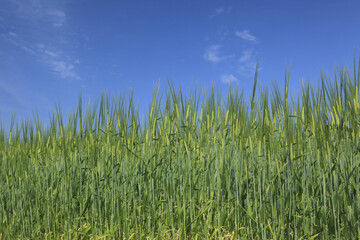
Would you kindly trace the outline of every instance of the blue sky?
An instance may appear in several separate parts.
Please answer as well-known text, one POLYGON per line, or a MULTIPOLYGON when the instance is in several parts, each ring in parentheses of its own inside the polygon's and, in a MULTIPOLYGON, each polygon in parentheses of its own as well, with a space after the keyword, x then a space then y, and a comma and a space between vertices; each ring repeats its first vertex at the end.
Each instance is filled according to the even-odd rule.
POLYGON ((37 0, 2 0, 0 4, 0 117, 5 127, 9 125, 11 115, 16 112, 17 119, 32 117, 32 110, 37 111, 44 122, 48 119, 48 112, 54 110, 55 104, 60 102, 63 112, 68 113, 76 106, 79 92, 82 92, 84 102, 96 100, 103 90, 108 90, 115 95, 129 93, 133 88, 135 103, 140 105, 141 112, 146 111, 149 106, 154 83, 159 82, 162 89, 166 88, 168 79, 172 79, 175 86, 181 86, 184 92, 188 92, 196 82, 201 87, 209 87, 212 82, 226 90, 230 81, 249 93, 252 84, 256 60, 260 63, 259 81, 261 85, 270 87, 276 81, 281 88, 284 81, 285 65, 291 64, 290 92, 298 92, 301 80, 310 80, 315 86, 319 81, 319 71, 324 70, 332 75, 335 64, 352 64, 354 53, 358 56, 360 45, 360 4, 359 0, 325 1, 295 0, 207 1, 153 1, 37 0))

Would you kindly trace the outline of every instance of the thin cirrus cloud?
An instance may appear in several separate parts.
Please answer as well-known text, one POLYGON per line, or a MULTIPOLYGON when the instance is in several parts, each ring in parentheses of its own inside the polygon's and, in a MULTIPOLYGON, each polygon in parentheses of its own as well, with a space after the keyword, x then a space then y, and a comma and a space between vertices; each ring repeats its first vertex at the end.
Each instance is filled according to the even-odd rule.
POLYGON ((239 61, 243 63, 244 62, 246 62, 250 60, 253 56, 253 49, 249 49, 244 51, 243 52, 243 53, 239 60, 239 61))
POLYGON ((2 34, 1 37, 13 45, 17 47, 23 51, 27 53, 32 55, 36 54, 34 50, 30 47, 20 38, 19 38, 18 34, 15 33, 10 31, 6 36, 6 34, 2 34))
MULTIPOLYGON (((254 53, 254 51, 251 47, 251 49, 244 50, 240 58, 239 57, 239 62, 238 73, 243 76, 247 77, 251 77, 255 73, 256 65, 256 61, 254 53)), ((262 68, 257 69, 260 71, 261 69, 262 68)))
MULTIPOLYGON (((256 69, 256 65, 257 65, 256 61, 251 61, 241 64, 240 65, 238 69, 238 73, 243 76, 248 77, 253 77, 255 73, 256 69)), ((259 66, 258 71, 260 71, 264 68, 260 67, 259 66)))
POLYGON ((68 63, 64 61, 49 60, 48 63, 55 72, 59 74, 61 78, 67 78, 78 79, 79 81, 80 77, 75 73, 74 69, 74 65, 70 63, 68 63))
POLYGON ((16 112, 18 107, 21 106, 21 107, 26 106, 26 102, 23 97, 23 90, 22 86, 10 84, 6 81, 0 80, 0 90, 1 94, 0 98, 2 101, 0 103, 0 115, 2 111, 3 112, 10 112, 8 113, 16 112), (1 99, 2 98, 4 97, 5 95, 5 99, 1 99))
POLYGON ((47 9, 46 12, 46 14, 50 17, 54 27, 61 27, 65 24, 66 20, 66 14, 62 11, 55 9, 47 9))
POLYGON ((38 61, 44 64, 54 73, 60 77, 66 79, 64 78, 69 78, 79 80, 81 79, 75 70, 75 65, 79 60, 74 60, 69 56, 60 51, 53 47, 52 48, 42 43, 35 45, 21 38, 19 34, 10 31, 7 35, 2 35, 3 38, 13 45, 32 56, 38 61))
POLYGON ((78 60, 74 60, 70 58, 72 57, 66 55, 60 51, 55 49, 51 49, 51 48, 43 44, 38 44, 36 48, 37 55, 39 60, 45 64, 56 74, 60 77, 64 79, 74 79, 79 80, 81 79, 77 73, 76 72, 75 66, 74 64, 78 63, 78 60))
POLYGON ((65 31, 69 30, 66 24, 67 20, 67 16, 63 9, 66 9, 64 3, 55 4, 46 0, 31 0, 27 1, 11 0, 7 9, 9 17, 1 18, 0 23, 7 21, 16 27, 12 29, 7 29, 8 33, 1 34, 0 37, 20 50, 33 57, 35 61, 40 62, 56 76, 66 79, 81 79, 77 73, 76 68, 76 64, 78 60, 63 50, 63 43, 66 38, 65 31), (38 31, 36 35, 33 35, 32 30, 38 31), (14 31, 14 29, 22 29, 22 31, 14 31), (21 27, 16 26, 21 23, 21 27), (46 21, 39 21, 41 19, 46 21), (24 23, 26 28, 23 27, 24 23))
POLYGON ((220 14, 224 13, 225 9, 223 7, 219 7, 215 9, 215 13, 218 14, 220 14))
POLYGON ((220 56, 219 51, 221 47, 221 45, 211 45, 206 51, 204 55, 203 55, 205 59, 211 62, 216 63, 223 61, 231 57, 232 56, 220 56))
POLYGON ((232 9, 232 7, 225 7, 221 6, 217 8, 216 8, 212 14, 209 16, 212 18, 219 15, 230 13, 230 12, 232 9))
POLYGON ((30 0, 26 1, 16 0, 9 0, 10 7, 7 11, 11 12, 13 16, 19 20, 23 21, 25 20, 27 24, 37 24, 42 21, 38 20, 46 20, 43 22, 50 24, 55 27, 62 27, 66 22, 66 16, 65 12, 60 10, 64 5, 65 1, 57 3, 56 8, 52 7, 56 4, 55 3, 47 0, 30 0))
POLYGON ((234 82, 237 82, 237 78, 232 74, 226 74, 222 76, 221 79, 222 82, 228 84, 230 84, 234 82))
POLYGON ((247 30, 242 30, 244 31, 236 31, 235 34, 237 36, 244 40, 249 41, 255 43, 257 42, 257 38, 253 35, 247 30))

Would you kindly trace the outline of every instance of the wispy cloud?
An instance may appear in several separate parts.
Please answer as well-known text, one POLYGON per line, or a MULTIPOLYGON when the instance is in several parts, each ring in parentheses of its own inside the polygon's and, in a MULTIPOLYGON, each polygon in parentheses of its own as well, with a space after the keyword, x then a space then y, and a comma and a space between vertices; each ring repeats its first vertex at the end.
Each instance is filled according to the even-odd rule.
POLYGON ((237 31, 236 30, 235 35, 243 39, 244 40, 246 40, 254 43, 257 42, 257 38, 254 35, 250 34, 251 33, 247 30, 242 30, 244 31, 237 31))
POLYGON ((71 30, 67 24, 67 16, 65 12, 66 6, 65 1, 56 2, 45 0, 29 0, 25 1, 19 0, 8 0, 8 7, 4 8, 10 13, 4 16, 5 19, 1 18, 0 23, 5 21, 13 27, 7 27, 7 34, 0 34, 1 37, 25 53, 30 55, 37 61, 41 63, 58 77, 66 79, 81 79, 77 73, 76 64, 77 59, 64 50, 64 44, 73 42, 68 39, 66 33, 71 30))
POLYGON ((44 52, 46 54, 50 57, 57 58, 55 57, 59 57, 59 54, 53 51, 52 51, 45 49, 44 52))
POLYGON ((36 48, 38 55, 38 59, 49 67, 51 71, 53 71, 55 74, 64 79, 74 79, 79 80, 81 79, 79 75, 77 74, 75 66, 79 61, 78 59, 73 59, 69 56, 60 51, 55 48, 52 48, 47 46, 43 44, 38 44, 37 48, 36 48))
POLYGON ((15 33, 10 31, 8 34, 13 37, 17 38, 17 34, 15 33))
POLYGON ((219 38, 221 42, 222 41, 228 36, 230 32, 227 27, 226 25, 221 25, 217 28, 216 33, 216 34, 219 38))
POLYGON ((2 99, 1 104, 0 102, 0 107, 3 111, 14 112, 19 108, 17 107, 22 107, 26 106, 26 102, 23 98, 22 94, 22 90, 23 90, 21 86, 13 86, 13 83, 10 84, 10 83, 6 81, 0 80, 0 89, 3 93, 0 95, 5 95, 7 99, 2 99), (8 98, 9 99, 11 100, 9 102, 8 98))
POLYGON ((64 61, 50 60, 49 59, 48 63, 51 66, 52 70, 59 74, 62 78, 67 78, 80 79, 80 77, 75 73, 74 69, 74 65, 70 63, 64 61))
POLYGON ((240 64, 238 72, 239 74, 244 76, 246 77, 250 77, 254 75, 256 68, 256 62, 248 62, 244 64, 240 64))
POLYGON ((30 0, 26 1, 18 0, 11 0, 8 2, 11 2, 12 6, 18 14, 22 15, 24 17, 28 17, 28 15, 40 15, 43 7, 43 2, 40 0, 30 0))
POLYGON ((253 51, 253 49, 251 49, 243 51, 243 53, 239 60, 241 62, 245 62, 249 61, 252 57, 253 51))
POLYGON ((46 12, 48 15, 53 16, 60 18, 65 18, 66 16, 67 15, 63 12, 59 10, 55 9, 48 9, 46 12))
POLYGON ((7 0, 11 5, 10 10, 14 16, 15 16, 23 22, 28 25, 37 25, 41 24, 45 26, 50 23, 54 27, 62 27, 66 22, 66 14, 63 10, 64 5, 65 1, 59 1, 37 0, 25 0, 27 1, 19 0, 7 0))
POLYGON ((214 63, 217 63, 224 60, 232 56, 219 56, 219 50, 221 47, 221 45, 211 45, 206 51, 204 55, 204 57, 205 59, 214 63))
POLYGON ((222 76, 221 79, 222 82, 227 84, 231 84, 232 82, 236 82, 237 80, 237 78, 232 74, 226 74, 222 76))
POLYGON ((221 7, 217 7, 210 16, 210 17, 214 17, 218 15, 229 13, 231 11, 232 7, 227 7, 219 6, 221 7))
POLYGON ((5 116, 9 116, 14 113, 18 114, 22 114, 31 113, 31 102, 37 102, 37 105, 41 108, 48 109, 52 109, 52 104, 47 97, 42 96, 36 89, 31 89, 29 92, 29 86, 26 82, 22 83, 15 81, 9 81, 0 79, 0 115, 5 113, 5 116))
MULTIPOLYGON (((238 73, 243 76, 248 77, 250 77, 254 75, 256 67, 256 57, 254 53, 254 51, 251 47, 251 49, 244 50, 241 57, 239 58, 239 62, 238 73)), ((257 69, 260 71, 261 69, 262 68, 257 69)))
POLYGON ((80 80, 81 79, 76 72, 75 65, 80 61, 77 59, 73 59, 59 50, 55 47, 51 47, 44 44, 43 43, 33 44, 31 42, 24 40, 19 34, 12 32, 8 32, 10 33, 1 35, 3 38, 15 46, 34 57, 38 61, 44 64, 53 72, 60 77, 66 79, 70 79, 68 78, 80 80))
POLYGON ((22 50, 28 53, 28 54, 32 54, 32 55, 36 54, 34 50, 30 47, 26 43, 23 39, 19 38, 18 34, 17 34, 13 32, 8 32, 8 34, 3 34, 1 35, 5 40, 22 50))
POLYGON ((64 12, 57 9, 48 9, 47 8, 46 13, 51 19, 54 27, 59 27, 63 26, 66 20, 66 14, 64 12))
POLYGON ((204 58, 209 61, 216 63, 221 61, 221 57, 218 56, 219 49, 222 47, 219 45, 213 45, 209 47, 206 51, 204 55, 204 58))
POLYGON ((223 7, 219 7, 215 9, 215 13, 217 14, 221 14, 225 12, 223 11, 225 11, 223 7))

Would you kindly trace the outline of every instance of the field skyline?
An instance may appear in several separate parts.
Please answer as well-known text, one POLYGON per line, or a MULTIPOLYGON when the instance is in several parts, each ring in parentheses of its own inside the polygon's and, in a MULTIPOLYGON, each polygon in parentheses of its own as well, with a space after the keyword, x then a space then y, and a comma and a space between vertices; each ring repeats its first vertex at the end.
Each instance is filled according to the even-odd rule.
POLYGON ((283 79, 285 65, 292 65, 288 91, 294 95, 300 87, 300 82, 309 80, 314 86, 320 83, 319 73, 320 69, 333 75, 334 66, 345 64, 352 67, 352 58, 359 50, 360 31, 357 31, 360 17, 356 10, 360 8, 360 3, 354 0, 336 1, 294 1, 290 2, 282 0, 268 1, 190 1, 179 2, 157 1, 152 2, 144 1, 137 2, 127 1, 103 3, 96 1, 59 1, 33 0, 27 1, 5 0, 0 3, 0 117, 8 129, 12 114, 16 111, 17 119, 32 118, 32 110, 37 111, 43 122, 48 121, 48 114, 54 110, 56 103, 60 103, 64 112, 70 112, 81 91, 84 103, 90 100, 92 104, 102 91, 109 89, 116 95, 129 93, 134 88, 134 102, 139 105, 140 112, 146 114, 151 97, 151 92, 154 83, 159 81, 161 90, 167 86, 168 79, 172 80, 175 86, 182 86, 184 93, 188 93, 196 81, 200 87, 210 86, 211 82, 222 87, 224 96, 227 91, 229 81, 239 85, 239 89, 244 88, 245 94, 251 91, 256 61, 259 62, 259 83, 265 87, 277 82, 281 90, 284 88, 283 79))

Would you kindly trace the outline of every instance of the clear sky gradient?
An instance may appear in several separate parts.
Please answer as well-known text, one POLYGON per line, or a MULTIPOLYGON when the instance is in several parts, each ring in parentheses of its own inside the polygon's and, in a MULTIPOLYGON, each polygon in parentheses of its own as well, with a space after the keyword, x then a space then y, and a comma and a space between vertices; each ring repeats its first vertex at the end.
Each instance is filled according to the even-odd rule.
POLYGON ((135 101, 145 112, 149 106, 154 83, 159 82, 161 89, 167 88, 167 79, 172 79, 174 86, 181 86, 186 94, 196 82, 199 87, 210 87, 212 82, 226 90, 230 82, 237 84, 248 93, 252 85, 256 60, 260 63, 259 81, 261 85, 271 87, 275 81, 281 87, 284 82, 285 65, 291 64, 290 92, 298 93, 301 80, 309 80, 314 85, 319 84, 319 73, 321 69, 332 75, 336 64, 352 64, 354 53, 358 56, 360 44, 360 1, 356 0, 291 0, 213 1, 209 0, 161 1, 109 1, 87 0, 60 1, 50 0, 1 0, 0 5, 0 118, 5 126, 9 125, 12 113, 16 113, 17 119, 32 117, 32 110, 38 111, 41 120, 46 122, 49 112, 55 109, 55 103, 59 102, 65 115, 77 105, 79 91, 82 92, 84 102, 93 101, 100 96, 101 92, 108 89, 113 95, 128 94, 133 88, 135 101))

